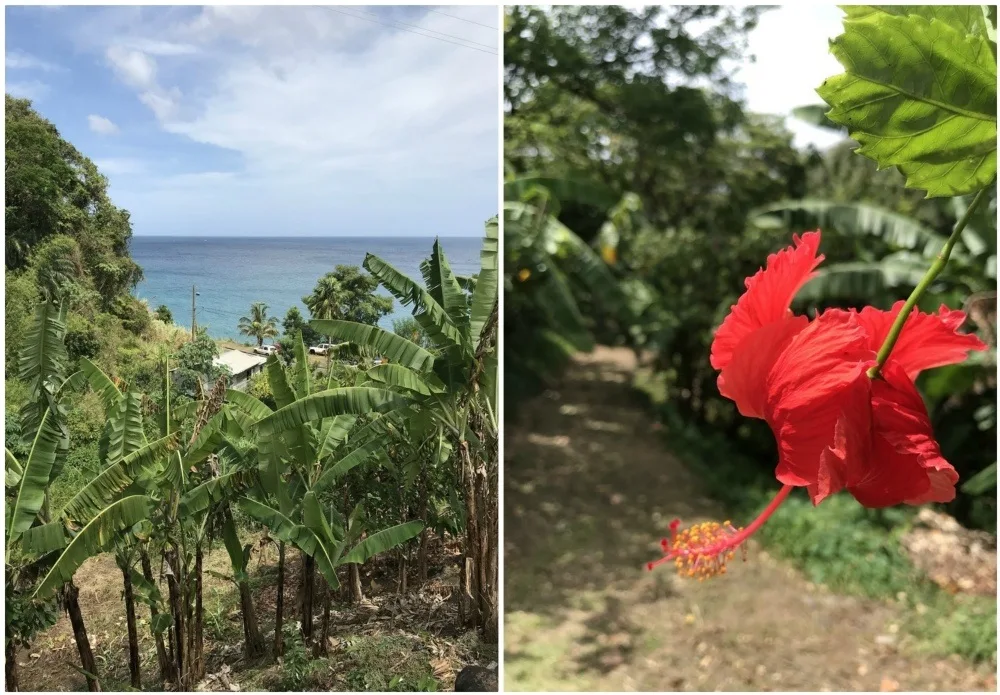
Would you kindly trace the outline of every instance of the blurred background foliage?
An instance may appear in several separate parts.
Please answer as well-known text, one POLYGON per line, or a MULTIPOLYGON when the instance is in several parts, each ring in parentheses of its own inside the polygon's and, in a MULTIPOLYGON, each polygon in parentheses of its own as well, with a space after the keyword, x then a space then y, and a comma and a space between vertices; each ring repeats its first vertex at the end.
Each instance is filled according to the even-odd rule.
MULTIPOLYGON (((826 306, 887 308, 910 293, 970 200, 925 199, 894 170, 877 171, 873 162, 852 153, 855 143, 847 139, 824 151, 796 148, 782 118, 747 111, 733 69, 747 58, 747 36, 766 7, 647 7, 507 7, 505 45, 505 377, 508 414, 516 419, 518 403, 554 382, 574 351, 587 350, 595 343, 630 346, 640 356, 642 383, 673 432, 709 433, 739 453, 761 484, 772 484, 776 445, 766 423, 741 417, 732 402, 719 396, 708 356, 713 332, 768 254, 790 244, 791 234, 822 227, 825 264, 796 300, 796 311, 812 314, 826 306)), ((967 326, 991 347, 960 365, 928 371, 919 382, 944 453, 966 483, 946 510, 966 526, 996 531, 996 194, 974 217, 947 267, 920 304, 929 311, 942 304, 968 312, 967 326)), ((821 127, 831 127, 819 106, 805 104, 794 115, 821 127)), ((729 475, 721 463, 713 475, 729 475)))

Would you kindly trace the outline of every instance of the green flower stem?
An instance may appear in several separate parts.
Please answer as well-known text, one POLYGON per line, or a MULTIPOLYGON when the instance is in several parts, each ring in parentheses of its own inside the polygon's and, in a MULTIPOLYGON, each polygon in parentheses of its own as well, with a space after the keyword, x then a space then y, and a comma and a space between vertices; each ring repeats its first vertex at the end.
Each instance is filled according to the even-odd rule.
POLYGON ((869 378, 876 378, 889 356, 901 333, 903 327, 909 315, 923 294, 946 266, 952 250, 975 210, 986 196, 987 191, 995 184, 991 183, 988 187, 981 189, 977 194, 957 224, 932 265, 910 295, 893 324, 884 342, 877 353, 877 362, 868 372, 869 378))

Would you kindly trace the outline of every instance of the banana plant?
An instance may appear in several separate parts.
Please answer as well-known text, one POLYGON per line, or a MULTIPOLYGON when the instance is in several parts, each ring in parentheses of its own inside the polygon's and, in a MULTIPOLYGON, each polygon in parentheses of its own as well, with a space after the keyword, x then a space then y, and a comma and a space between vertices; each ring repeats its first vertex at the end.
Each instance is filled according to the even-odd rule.
MULTIPOLYGON (((8 488, 7 493, 5 545, 5 591, 10 600, 25 610, 7 611, 5 623, 7 652, 10 657, 18 644, 27 644, 39 622, 30 619, 25 623, 16 622, 19 615, 45 613, 44 603, 29 598, 26 592, 46 565, 24 551, 25 534, 44 533, 32 531, 37 525, 47 526, 50 519, 48 490, 53 481, 60 475, 69 445, 62 397, 81 382, 79 373, 66 377, 68 359, 64 346, 66 305, 56 299, 36 305, 34 321, 22 343, 18 357, 18 376, 29 384, 30 398, 19 414, 22 433, 31 433, 26 444, 27 456, 23 464, 8 447, 5 452, 8 488)), ((61 602, 70 619, 89 690, 101 690, 96 666, 78 599, 78 591, 71 581, 62 587, 61 602)), ((106 519, 108 524, 127 521, 128 515, 116 517, 109 515, 106 519)), ((16 682, 16 658, 8 672, 9 678, 16 682)), ((77 547, 82 547, 90 536, 86 536, 77 547)))
MULTIPOLYGON (((314 392, 307 355, 300 333, 294 340, 294 363, 288 372, 274 356, 269 358, 265 370, 277 407, 275 411, 247 394, 230 394, 230 405, 241 414, 256 443, 261 495, 257 495, 256 504, 272 509, 278 517, 268 515, 266 519, 289 519, 297 523, 302 519, 305 495, 323 493, 341 476, 352 468, 369 460, 379 448, 375 442, 348 452, 341 448, 359 415, 385 413, 406 403, 405 397, 388 389, 370 386, 338 387, 328 369, 325 389, 314 392), (343 453, 338 459, 333 453, 343 453)), ((315 554, 317 545, 291 543, 302 552, 303 569, 301 630, 305 639, 312 640, 314 583, 315 568, 320 561, 315 554)), ((276 609, 276 649, 280 649, 282 599, 276 609)), ((283 546, 279 546, 279 597, 283 595, 283 546)), ((282 544, 289 542, 277 529, 262 521, 282 544)))
POLYGON ((378 351, 389 360, 390 368, 377 367, 367 373, 370 379, 406 393, 444 429, 458 455, 466 512, 466 557, 463 566, 463 623, 483 626, 488 639, 496 636, 496 517, 497 424, 496 411, 498 260, 497 218, 487 222, 479 272, 475 282, 461 282, 452 271, 439 240, 434 243, 430 257, 421 264, 423 286, 378 257, 368 253, 362 265, 405 306, 412 306, 412 313, 435 349, 429 351, 403 337, 371 325, 339 320, 315 320, 310 323, 319 332, 378 351))

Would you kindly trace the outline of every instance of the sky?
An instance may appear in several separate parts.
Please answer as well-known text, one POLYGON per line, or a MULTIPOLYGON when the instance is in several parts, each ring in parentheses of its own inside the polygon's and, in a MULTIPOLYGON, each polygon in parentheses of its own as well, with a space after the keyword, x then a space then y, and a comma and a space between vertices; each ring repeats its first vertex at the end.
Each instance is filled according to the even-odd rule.
POLYGON ((486 219, 498 213, 499 73, 497 52, 499 15, 496 7, 268 7, 246 6, 182 7, 35 7, 6 7, 6 92, 26 99, 109 178, 111 200, 130 211, 135 235, 248 236, 480 236, 486 219))
MULTIPOLYGON (((737 79, 745 84, 744 96, 749 109, 755 112, 788 115, 794 107, 824 103, 814 91, 826 78, 843 72, 842 66, 829 52, 829 40, 842 33, 843 12, 834 5, 799 3, 779 7, 763 13, 757 27, 748 35, 748 52, 756 57, 755 62, 741 67, 737 79)), ((811 144, 823 149, 843 140, 845 136, 804 123, 794 118, 788 118, 786 122, 794 137, 794 145, 801 147, 811 144)))

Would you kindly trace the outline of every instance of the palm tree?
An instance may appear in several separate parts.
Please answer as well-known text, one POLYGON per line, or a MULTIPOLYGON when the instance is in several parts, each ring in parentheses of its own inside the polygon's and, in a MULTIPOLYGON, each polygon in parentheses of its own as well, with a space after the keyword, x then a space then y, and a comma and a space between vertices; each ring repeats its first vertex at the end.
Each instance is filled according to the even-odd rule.
POLYGON ((263 302, 254 302, 251 306, 250 317, 244 316, 239 319, 238 330, 243 335, 251 336, 257 339, 258 347, 262 346, 265 338, 276 338, 279 334, 277 317, 267 317, 267 311, 268 305, 263 302))
MULTIPOLYGON (((343 312, 342 307, 345 301, 345 291, 342 285, 334 273, 329 273, 318 280, 311 294, 302 298, 303 302, 309 310, 313 319, 332 319, 341 318, 343 312)), ((326 340, 331 340, 329 335, 326 340)))

